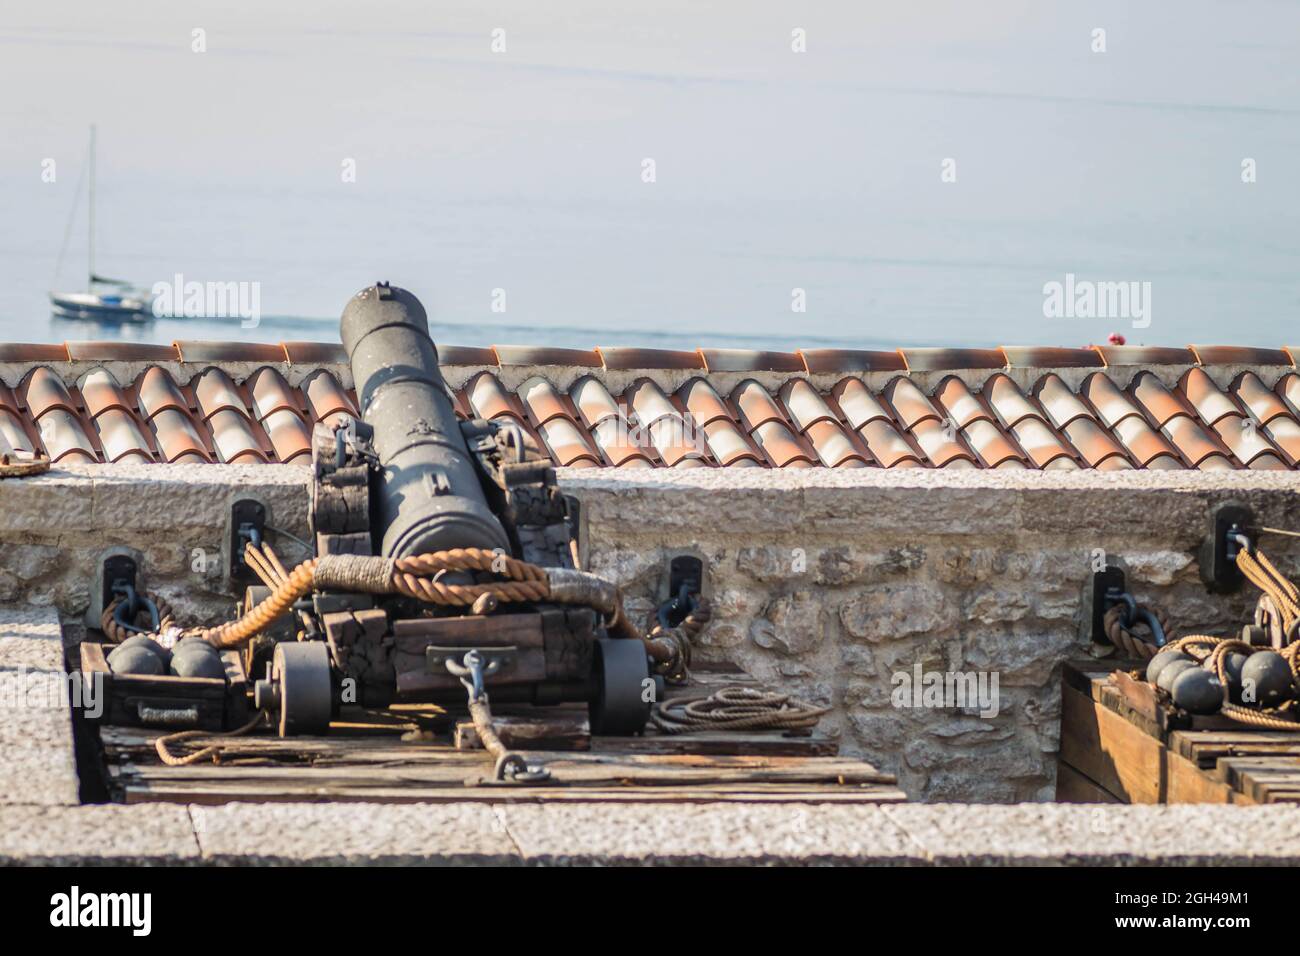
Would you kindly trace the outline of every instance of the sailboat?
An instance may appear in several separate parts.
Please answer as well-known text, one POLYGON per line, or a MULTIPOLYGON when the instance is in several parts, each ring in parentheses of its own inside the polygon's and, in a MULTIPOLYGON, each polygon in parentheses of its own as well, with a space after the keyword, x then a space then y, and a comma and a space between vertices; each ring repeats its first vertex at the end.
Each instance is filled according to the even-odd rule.
MULTIPOLYGON (((133 283, 97 275, 95 271, 95 231, 96 175, 95 169, 96 129, 91 125, 88 160, 89 182, 88 246, 88 278, 85 292, 61 292, 53 291, 49 293, 53 315, 58 318, 118 323, 135 323, 148 321, 153 318, 152 297, 147 293, 136 289, 133 283)), ((72 220, 70 219, 58 261, 60 267, 71 231, 72 220)), ((73 211, 74 218, 76 213, 76 202, 81 193, 79 180, 73 211)), ((56 279, 59 270, 56 265, 56 279)))

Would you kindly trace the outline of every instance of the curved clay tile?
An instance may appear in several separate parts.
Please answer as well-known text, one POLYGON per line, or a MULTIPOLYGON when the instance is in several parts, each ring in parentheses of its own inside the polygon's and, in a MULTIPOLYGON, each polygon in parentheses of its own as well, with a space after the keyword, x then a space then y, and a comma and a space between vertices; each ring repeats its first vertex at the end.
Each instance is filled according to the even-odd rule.
POLYGON ((106 460, 111 463, 123 462, 142 463, 151 463, 154 459, 148 450, 146 440, 131 414, 121 407, 113 407, 103 412, 94 420, 106 460))
POLYGON ((651 427, 662 419, 667 418, 682 419, 681 414, 658 385, 652 380, 643 378, 630 385, 624 393, 624 401, 634 412, 638 421, 647 427, 651 427))
POLYGON ((201 412, 206 421, 215 414, 224 410, 232 410, 240 416, 248 418, 245 403, 234 382, 225 371, 215 366, 211 366, 198 375, 191 383, 201 412))
POLYGON ((268 366, 264 366, 252 374, 246 381, 246 386, 251 396, 255 414, 260 421, 275 412, 285 409, 292 411, 296 415, 300 415, 301 411, 297 398, 292 388, 278 371, 268 366))
POLYGON ((260 423, 268 436, 279 460, 288 463, 298 460, 309 461, 311 457, 311 446, 310 433, 305 422, 296 410, 282 407, 265 416, 260 423))
POLYGON ((700 427, 705 427, 719 420, 737 421, 720 396, 707 380, 696 377, 681 386, 676 393, 700 427))
POLYGON ((243 412, 229 407, 223 407, 204 419, 210 431, 220 462, 227 463, 259 462, 265 463, 268 459, 262 450, 249 421, 243 412))
POLYGON ((901 376, 889 381, 882 394, 892 405, 899 421, 910 431, 915 430, 918 424, 926 421, 941 422, 943 417, 939 411, 911 379, 901 376))
POLYGON ((751 435, 754 441, 768 456, 777 467, 810 467, 816 464, 797 440, 791 430, 783 421, 768 421, 755 428, 751 435))
POLYGON ((67 388, 61 378, 48 368, 42 366, 32 370, 27 379, 26 386, 26 403, 34 418, 39 418, 52 409, 61 408, 74 415, 77 411, 76 406, 67 388))
POLYGON ((1228 395, 1222 392, 1205 371, 1200 368, 1192 368, 1180 379, 1180 387, 1186 399, 1196 411, 1205 424, 1213 426, 1222 419, 1229 416, 1241 417, 1241 410, 1228 395))
POLYGON ((79 417, 63 407, 51 407, 35 421, 41 441, 52 463, 63 461, 94 463, 100 460, 79 417))
POLYGON ((788 425, 784 412, 775 400, 760 383, 752 379, 748 379, 738 384, 731 394, 731 400, 739 410, 742 423, 750 432, 770 423, 779 423, 784 427, 788 425))
POLYGON ((1106 470, 1118 470, 1129 469, 1133 467, 1124 449, 1114 437, 1092 418, 1087 416, 1079 416, 1068 422, 1062 430, 1084 461, 1091 467, 1106 470))
POLYGON ((538 432, 557 464, 568 467, 577 467, 600 466, 600 460, 583 432, 571 419, 561 415, 553 417, 538 426, 538 432))
POLYGON ((1084 381, 1079 393, 1088 400, 1097 411, 1104 424, 1113 429, 1122 421, 1131 416, 1136 416, 1145 420, 1141 412, 1131 398, 1105 373, 1097 372, 1087 377, 1084 381))
POLYGON ((863 440, 872 456, 885 468, 911 467, 921 467, 925 463, 916 449, 904 439, 891 422, 878 419, 866 423, 856 430, 859 437, 863 440))
POLYGON ((315 421, 324 423, 328 426, 333 426, 341 416, 356 418, 360 417, 355 404, 334 376, 328 371, 321 369, 307 377, 300 386, 306 398, 315 421))
POLYGON ((1023 467, 1025 463, 1025 457, 994 424, 984 417, 971 422, 962 432, 967 442, 987 467, 997 468, 1006 466, 1013 467, 1017 465, 1023 467))
POLYGON ((841 425, 834 421, 823 419, 814 422, 804 433, 805 438, 812 444, 823 464, 829 467, 867 467, 869 463, 851 441, 841 425))
POLYGON ((128 399, 124 390, 113 375, 102 366, 88 373, 81 381, 80 387, 83 403, 92 419, 113 408, 131 410, 133 406, 128 399))
POLYGON ((137 380, 136 389, 139 405, 146 418, 151 419, 166 409, 177 409, 189 416, 189 406, 182 392, 167 372, 158 366, 152 366, 144 371, 137 380))
POLYGON ((1162 428, 1171 420, 1179 416, 1188 416, 1189 410, 1152 372, 1140 372, 1132 381, 1130 391, 1136 401, 1148 414, 1158 428, 1162 428))
POLYGON ((891 414, 871 391, 858 378, 845 378, 836 384, 831 391, 832 398, 837 402, 846 422, 855 430, 859 430, 869 422, 882 421, 892 424, 894 420, 891 414))
POLYGON ((934 396, 938 403, 947 413, 949 418, 956 423, 959 428, 965 428, 973 422, 980 420, 993 424, 994 420, 991 414, 960 378, 953 376, 949 376, 939 383, 934 396))
POLYGON ((1065 429, 1067 425, 1079 419, 1096 420, 1096 416, 1078 396, 1074 394, 1060 377, 1054 374, 1044 375, 1036 385, 1035 395, 1057 429, 1065 429))
POLYGON ((34 456, 35 449, 26 432, 18 415, 6 407, 0 406, 0 442, 4 447, 7 454, 17 453, 26 457, 34 456))
POLYGON ((962 443, 953 430, 947 429, 936 419, 924 419, 911 429, 911 433, 925 454, 936 467, 946 467, 952 465, 958 467, 972 466, 976 464, 975 457, 962 443))
POLYGON ((521 384, 516 393, 536 425, 540 426, 558 419, 569 421, 577 428, 577 423, 561 394, 551 382, 539 376, 534 376, 521 384))
POLYGON ((207 462, 212 460, 190 416, 184 411, 173 406, 168 406, 155 413, 149 420, 149 425, 153 429, 156 443, 165 461, 170 463, 197 460, 207 462))
POLYGON ((1232 382, 1231 391, 1250 411, 1258 421, 1265 425, 1280 417, 1292 417, 1285 404, 1276 393, 1269 389, 1259 377, 1252 372, 1243 372, 1232 382))
POLYGON ((576 381, 569 391, 569 395, 582 416, 585 425, 589 428, 593 428, 610 419, 621 419, 625 417, 618 404, 601 381, 592 376, 586 376, 576 381))
POLYGON ((987 378, 981 391, 985 401, 1005 428, 1012 428, 1026 418, 1043 419, 1043 413, 1039 411, 1015 382, 1008 376, 999 372, 987 378))
POLYGON ((739 426, 729 418, 723 418, 709 423, 702 426, 711 454, 721 465, 730 467, 747 461, 755 465, 765 465, 748 441, 739 426))

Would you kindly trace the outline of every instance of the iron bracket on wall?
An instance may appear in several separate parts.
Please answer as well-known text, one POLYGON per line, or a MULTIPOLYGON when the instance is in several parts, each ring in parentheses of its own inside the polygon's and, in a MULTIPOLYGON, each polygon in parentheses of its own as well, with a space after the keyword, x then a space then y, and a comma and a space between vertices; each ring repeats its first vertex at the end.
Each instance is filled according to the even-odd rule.
POLYGON ((1246 506, 1234 503, 1226 503, 1217 508, 1211 513, 1209 533, 1202 544, 1200 555, 1200 575, 1210 593, 1228 593, 1239 588, 1244 579, 1235 562, 1237 553, 1243 548, 1250 549, 1255 537, 1251 530, 1253 523, 1253 513, 1246 506))
POLYGON ((1126 593, 1126 578, 1122 569, 1115 566, 1107 566, 1102 571, 1094 572, 1092 583, 1092 616, 1091 639, 1095 644, 1110 644, 1110 639, 1105 635, 1104 619, 1106 612, 1114 601, 1114 595, 1126 593))
POLYGON ((260 580, 244 560, 244 550, 247 543, 258 545, 262 542, 267 522, 267 510, 265 505, 253 499, 239 499, 232 504, 229 526, 229 576, 231 581, 238 584, 260 583, 260 580))

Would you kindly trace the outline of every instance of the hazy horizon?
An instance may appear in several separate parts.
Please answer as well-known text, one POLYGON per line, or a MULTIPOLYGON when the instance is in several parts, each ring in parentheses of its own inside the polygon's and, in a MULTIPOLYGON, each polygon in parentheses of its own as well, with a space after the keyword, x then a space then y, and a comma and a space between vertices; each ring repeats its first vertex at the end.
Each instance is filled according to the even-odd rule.
POLYGON ((4 10, 0 20, 0 191, 0 340, 31 341, 113 337, 115 329, 50 322, 46 292, 85 282, 84 196, 61 275, 53 275, 93 121, 99 134, 98 271, 148 285, 172 279, 259 283, 264 322, 162 320, 125 333, 134 338, 333 338, 342 305, 359 287, 384 278, 418 293, 447 342, 703 345, 1089 344, 1116 330, 1133 342, 1286 345, 1299 300, 1300 6, 1259 0, 1154 4, 1092 3, 737 4, 723 10, 674 1, 626 11, 584 0, 544 9, 525 3, 280 4, 139 2, 121 8, 84 1, 4 10), (1097 282, 1150 282, 1152 322, 1044 318, 1044 285, 1069 274, 1097 282), (806 53, 791 50, 794 29, 806 31, 806 53), (1257 182, 1242 183, 1245 158, 1256 162, 1257 182), (791 311, 793 289, 804 289, 806 312, 791 311), (205 30, 206 52, 192 52, 194 29, 205 30), (944 160, 955 159, 956 182, 941 180, 944 160), (1106 52, 1093 52, 1095 28, 1105 29, 1106 52), (41 181, 45 160, 56 161, 56 181, 41 181), (642 181, 644 159, 655 160, 655 182, 642 181), (504 30, 505 52, 492 52, 493 30, 504 30), (506 312, 493 312, 494 290, 505 290, 506 312), (340 175, 345 161, 355 161, 355 183, 340 175))

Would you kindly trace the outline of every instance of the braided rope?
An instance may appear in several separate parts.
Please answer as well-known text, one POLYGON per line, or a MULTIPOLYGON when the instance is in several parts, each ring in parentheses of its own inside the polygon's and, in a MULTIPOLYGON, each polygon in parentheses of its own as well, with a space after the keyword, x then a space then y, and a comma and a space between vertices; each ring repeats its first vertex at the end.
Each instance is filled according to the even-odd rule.
MULTIPOLYGON (((1157 646, 1151 641, 1144 639, 1123 625, 1124 613, 1127 609, 1124 604, 1116 604, 1107 611, 1103 619, 1103 629, 1110 642, 1134 659, 1150 659, 1163 648, 1157 646)), ((1156 617, 1165 633, 1167 642, 1173 640, 1175 627, 1170 621, 1165 611, 1158 606, 1138 605, 1138 610, 1148 610, 1156 617)))
POLYGON ((726 687, 705 698, 688 701, 656 703, 651 714, 651 721, 664 734, 679 734, 702 730, 777 729, 813 729, 821 717, 830 712, 830 707, 820 707, 787 694, 773 693, 745 687, 726 687))
MULTIPOLYGON (((118 644, 137 633, 121 626, 115 619, 114 615, 123 599, 119 597, 113 599, 105 609, 100 618, 100 628, 111 643, 118 644)), ((160 623, 157 633, 163 633, 175 625, 173 610, 167 602, 152 592, 144 592, 143 596, 153 602, 158 611, 160 623)), ((141 608, 137 613, 134 619, 129 622, 146 633, 151 633, 152 621, 147 609, 141 608)))
POLYGON ((161 761, 168 766, 179 767, 196 763, 210 757, 213 763, 221 764, 221 744, 215 743, 183 756, 175 756, 169 749, 170 745, 199 738, 214 737, 231 737, 243 735, 251 731, 267 716, 266 711, 260 709, 251 721, 240 727, 230 731, 214 732, 199 730, 182 731, 162 736, 155 741, 155 749, 161 761))

